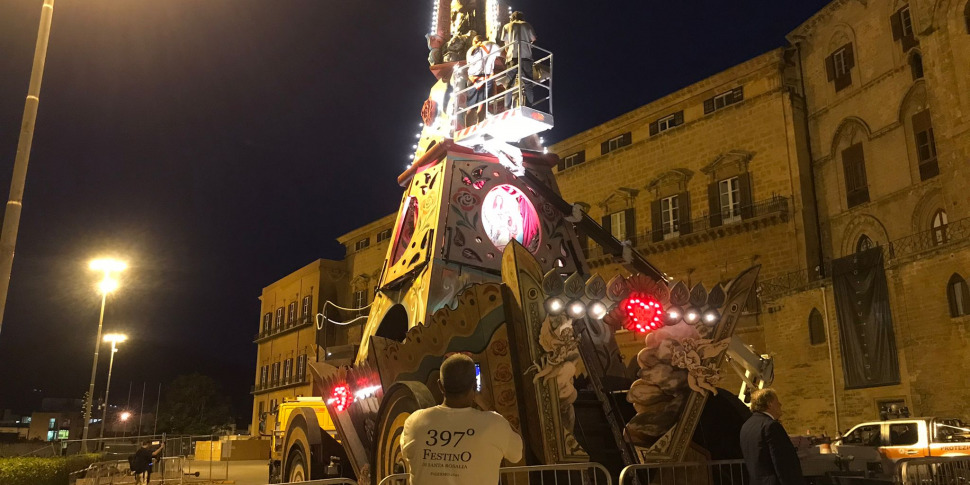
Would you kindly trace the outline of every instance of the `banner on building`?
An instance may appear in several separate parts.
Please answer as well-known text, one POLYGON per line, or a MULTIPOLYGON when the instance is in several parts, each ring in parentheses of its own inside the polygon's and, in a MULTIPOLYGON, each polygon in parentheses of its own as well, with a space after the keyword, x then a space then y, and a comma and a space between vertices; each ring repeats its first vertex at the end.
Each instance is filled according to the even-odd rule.
POLYGON ((832 269, 833 285, 838 319, 843 368, 846 389, 863 388, 899 384, 900 380, 897 353, 883 257, 882 248, 878 246, 833 261, 832 269))

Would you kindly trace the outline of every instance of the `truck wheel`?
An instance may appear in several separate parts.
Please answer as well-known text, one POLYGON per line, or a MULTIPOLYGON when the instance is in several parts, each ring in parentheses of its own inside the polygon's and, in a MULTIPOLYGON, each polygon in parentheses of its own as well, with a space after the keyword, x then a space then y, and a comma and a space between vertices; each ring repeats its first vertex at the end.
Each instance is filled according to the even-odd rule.
POLYGON ((405 472, 403 455, 400 444, 400 440, 405 420, 415 411, 433 406, 437 404, 427 387, 422 383, 411 381, 401 381, 391 386, 384 394, 379 410, 377 423, 378 435, 374 443, 375 451, 375 464, 373 476, 376 482, 389 475, 405 472))
POLYGON ((288 465, 288 469, 286 473, 287 481, 288 483, 297 482, 303 482, 308 480, 308 476, 306 464, 306 459, 302 451, 298 449, 293 449, 287 461, 288 465))

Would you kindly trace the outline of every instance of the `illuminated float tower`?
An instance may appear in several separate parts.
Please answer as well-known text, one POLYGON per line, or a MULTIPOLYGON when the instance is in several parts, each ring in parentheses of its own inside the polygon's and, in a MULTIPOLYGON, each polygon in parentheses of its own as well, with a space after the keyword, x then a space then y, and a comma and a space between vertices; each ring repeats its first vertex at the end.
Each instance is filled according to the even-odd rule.
POLYGON ((546 271, 556 266, 566 273, 581 270, 581 252, 573 230, 553 203, 542 196, 530 179, 541 182, 559 197, 552 171, 558 158, 543 153, 535 135, 552 127, 552 54, 533 45, 535 64, 544 76, 533 81, 531 76, 518 76, 533 89, 533 104, 504 106, 505 96, 524 97, 525 85, 501 86, 513 68, 492 76, 497 89, 506 89, 475 105, 464 102, 476 87, 467 85, 463 78, 464 56, 477 29, 483 29, 494 41, 509 13, 497 0, 434 0, 433 32, 428 35, 431 69, 437 80, 422 108, 422 128, 411 166, 397 179, 405 190, 376 294, 363 335, 357 363, 367 361, 371 335, 401 342, 409 328, 428 322, 429 315, 446 306, 454 306, 458 293, 470 284, 499 281, 503 249, 513 239, 533 254, 546 271), (482 107, 483 121, 466 126, 464 118, 482 107))
POLYGON ((391 240, 353 367, 335 367, 319 361, 313 366, 315 389, 324 398, 342 441, 323 441, 316 454, 326 457, 336 447, 341 447, 359 479, 372 483, 404 469, 399 440, 404 420, 415 410, 441 402, 435 382, 442 359, 453 351, 470 354, 480 369, 479 406, 501 413, 523 437, 526 464, 600 461, 616 475, 622 466, 638 462, 683 459, 707 396, 707 387, 697 390, 688 382, 713 386, 727 343, 758 270, 749 270, 727 285, 708 289, 671 282, 625 242, 620 242, 579 208, 562 200, 552 170, 559 158, 545 152, 537 135, 553 127, 552 98, 553 54, 532 45, 534 69, 527 77, 519 65, 497 69, 487 85, 497 86, 476 103, 468 101, 477 86, 468 82, 464 58, 472 35, 482 28, 494 41, 509 11, 496 0, 434 0, 432 30, 428 37, 430 69, 437 79, 421 109, 422 128, 410 166, 397 178, 404 191, 391 240), (691 341, 669 343, 698 346, 703 357, 690 371, 655 360, 622 362, 613 332, 624 327, 636 332, 654 332, 664 325, 686 331, 646 340, 645 356, 677 335, 691 341), (589 273, 578 239, 580 231, 625 267, 629 277, 617 277, 609 283, 589 273), (579 368, 586 379, 582 391, 573 386, 579 368), (576 423, 583 424, 583 443, 572 433, 576 423), (648 375, 663 379, 665 388, 643 377, 648 375))

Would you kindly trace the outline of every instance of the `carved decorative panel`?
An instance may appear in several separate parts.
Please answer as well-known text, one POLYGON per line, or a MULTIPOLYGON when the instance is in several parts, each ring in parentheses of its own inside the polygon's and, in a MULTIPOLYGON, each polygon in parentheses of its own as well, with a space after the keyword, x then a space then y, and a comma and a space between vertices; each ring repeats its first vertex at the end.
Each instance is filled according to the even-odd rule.
POLYGON ((575 271, 572 255, 568 251, 568 235, 563 215, 520 179, 499 164, 481 160, 452 160, 450 204, 444 222, 446 234, 444 253, 446 260, 490 270, 499 270, 502 250, 509 241, 515 240, 532 253, 545 271, 558 266, 565 272, 575 271))

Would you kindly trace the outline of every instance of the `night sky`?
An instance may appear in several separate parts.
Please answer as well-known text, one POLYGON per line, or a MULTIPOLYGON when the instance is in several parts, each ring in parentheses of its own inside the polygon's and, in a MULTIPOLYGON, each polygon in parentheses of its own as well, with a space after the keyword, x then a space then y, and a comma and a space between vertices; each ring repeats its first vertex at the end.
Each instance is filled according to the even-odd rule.
MULTIPOLYGON (((418 127, 420 107, 434 81, 427 68, 424 35, 430 23, 431 0, 57 0, 7 308, 0 333, 0 407, 28 413, 44 397, 79 397, 87 390, 100 301, 89 259, 109 254, 129 261, 118 292, 109 296, 104 331, 124 331, 130 338, 116 356, 111 402, 124 402, 131 381, 138 401, 142 382, 151 390, 182 373, 199 372, 218 378, 233 397, 236 414, 248 422, 257 347, 251 342, 259 324, 258 296, 265 285, 318 258, 342 259, 338 236, 396 210, 401 192, 394 179, 404 169, 418 127)), ((555 142, 785 43, 784 35, 828 3, 823 0, 713 0, 582 2, 574 0, 521 0, 512 6, 523 11, 538 33, 538 44, 555 52, 555 130, 545 140, 555 142)), ((42 0, 0 0, 0 192, 6 201, 39 21, 42 0)), ((103 348, 97 393, 102 395, 109 353, 103 348)))

